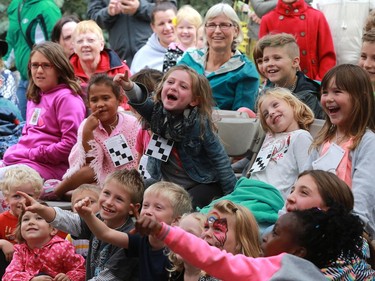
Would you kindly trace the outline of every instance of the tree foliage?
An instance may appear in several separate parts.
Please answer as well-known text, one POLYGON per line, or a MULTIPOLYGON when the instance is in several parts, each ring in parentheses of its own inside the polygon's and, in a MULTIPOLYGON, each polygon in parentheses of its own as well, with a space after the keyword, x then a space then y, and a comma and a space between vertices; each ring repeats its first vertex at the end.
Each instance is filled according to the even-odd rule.
MULTIPOLYGON (((61 7, 62 14, 75 14, 81 19, 85 19, 88 17, 86 16, 88 0, 54 0, 60 8, 61 7)), ((217 3, 224 2, 229 4, 233 4, 231 0, 226 0, 222 1, 218 0, 178 0, 179 7, 183 5, 188 4, 192 6, 204 16, 208 9, 213 5, 217 3)), ((0 38, 4 39, 9 25, 7 14, 7 8, 12 0, 1 0, 0 7, 0 38)))

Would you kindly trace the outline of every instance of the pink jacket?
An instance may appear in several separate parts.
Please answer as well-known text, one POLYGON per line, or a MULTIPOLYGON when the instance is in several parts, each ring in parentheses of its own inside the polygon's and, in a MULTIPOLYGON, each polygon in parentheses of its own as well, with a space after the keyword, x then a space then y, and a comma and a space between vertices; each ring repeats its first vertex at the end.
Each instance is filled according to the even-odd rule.
POLYGON ((22 135, 18 143, 7 150, 4 155, 3 159, 4 165, 25 164, 36 170, 45 180, 50 179, 61 179, 68 167, 68 158, 71 150, 77 139, 77 132, 79 125, 85 117, 86 111, 83 101, 80 96, 73 94, 71 89, 64 84, 60 84, 55 88, 47 92, 43 92, 39 105, 29 100, 27 104, 26 123, 23 129, 22 135))
POLYGON ((245 256, 240 254, 234 255, 210 245, 202 239, 177 227, 172 227, 164 224, 157 238, 163 240, 167 247, 180 256, 190 264, 203 270, 212 276, 222 280, 251 281, 279 280, 300 281, 325 281, 327 280, 320 270, 307 260, 288 254, 281 254, 277 256, 261 258, 254 258, 245 256))
POLYGON ((71 281, 81 281, 85 280, 85 259, 80 255, 75 253, 74 246, 69 242, 63 239, 58 236, 54 236, 48 243, 41 248, 31 249, 28 247, 26 243, 14 245, 15 251, 11 262, 3 276, 2 281, 27 281, 39 274, 45 274, 50 276, 53 278, 60 273, 64 273, 69 277, 71 281))
POLYGON ((320 81, 328 70, 336 65, 336 55, 334 50, 334 46, 329 26, 323 13, 311 7, 303 0, 298 0, 290 6, 279 0, 275 9, 263 16, 260 24, 259 37, 260 38, 269 33, 279 33, 283 32, 291 34, 295 36, 300 49, 300 63, 301 71, 310 78, 320 81))
POLYGON ((116 170, 137 168, 137 164, 138 154, 135 148, 137 135, 140 125, 136 118, 128 114, 119 112, 119 119, 118 124, 109 136, 108 134, 101 124, 93 131, 94 136, 94 140, 90 141, 91 150, 86 154, 82 145, 82 135, 83 127, 86 121, 86 120, 83 121, 78 130, 78 139, 76 144, 75 144, 69 157, 70 168, 64 176, 66 179, 79 170, 86 162, 86 157, 91 157, 95 158, 91 161, 90 166, 94 170, 98 184, 103 184, 107 175, 116 170), (132 152, 134 160, 124 165, 116 167, 112 161, 110 155, 105 146, 105 141, 111 137, 118 135, 119 134, 123 134, 132 152))

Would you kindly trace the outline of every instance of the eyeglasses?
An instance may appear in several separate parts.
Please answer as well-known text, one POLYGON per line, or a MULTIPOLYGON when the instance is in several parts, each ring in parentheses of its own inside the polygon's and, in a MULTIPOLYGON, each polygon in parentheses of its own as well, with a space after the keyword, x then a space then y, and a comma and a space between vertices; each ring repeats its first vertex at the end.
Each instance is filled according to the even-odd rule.
POLYGON ((205 27, 209 30, 213 31, 214 29, 215 31, 218 26, 220 30, 228 30, 233 26, 234 26, 233 24, 229 23, 221 23, 217 24, 213 23, 209 23, 205 24, 205 27))
POLYGON ((53 65, 49 63, 31 63, 30 66, 31 69, 36 70, 40 68, 38 67, 42 67, 43 70, 49 70, 53 68, 53 65))

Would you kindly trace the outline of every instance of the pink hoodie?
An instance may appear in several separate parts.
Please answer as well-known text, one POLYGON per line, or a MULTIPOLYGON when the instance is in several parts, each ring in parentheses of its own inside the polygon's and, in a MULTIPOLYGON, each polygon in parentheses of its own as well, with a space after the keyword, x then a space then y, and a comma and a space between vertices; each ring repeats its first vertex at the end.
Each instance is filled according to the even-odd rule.
POLYGON ((47 92, 41 92, 41 100, 38 105, 32 101, 28 101, 27 106, 26 123, 23 129, 21 138, 17 144, 9 148, 4 154, 3 161, 6 166, 17 164, 25 164, 36 170, 45 180, 50 179, 61 179, 68 168, 68 157, 71 150, 77 139, 77 131, 80 124, 85 117, 86 111, 83 101, 80 96, 73 94, 71 89, 66 84, 60 84, 55 88, 47 92))

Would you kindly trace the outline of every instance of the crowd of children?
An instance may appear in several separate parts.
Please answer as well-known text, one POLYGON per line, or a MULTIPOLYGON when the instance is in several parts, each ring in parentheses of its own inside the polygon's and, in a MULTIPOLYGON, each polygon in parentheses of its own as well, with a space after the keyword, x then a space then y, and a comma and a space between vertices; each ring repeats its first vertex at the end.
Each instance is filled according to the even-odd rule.
MULTIPOLYGON (((231 5, 220 3, 210 8, 204 19, 192 6, 186 5, 177 10, 175 3, 167 1, 157 4, 150 13, 153 35, 134 57, 130 69, 112 51, 106 49, 102 31, 94 21, 82 21, 70 29, 70 41, 62 39, 64 18, 54 27, 54 42, 43 42, 31 47, 27 70, 29 78, 26 119, 19 113, 15 91, 17 80, 1 59, 7 52, 7 43, 0 40, 0 101, 6 101, 7 110, 0 109, 0 127, 13 135, 16 126, 23 131, 18 140, 0 139, 2 157, 0 164, 0 274, 1 280, 62 281, 89 280, 186 280, 307 280, 375 280, 375 193, 371 185, 375 180, 375 96, 375 12, 370 13, 364 25, 360 57, 357 64, 336 64, 336 56, 329 26, 323 13, 313 8, 305 0, 277 0, 276 7, 260 19, 259 39, 253 49, 254 63, 236 49, 244 34, 238 17, 231 5), (212 112, 222 101, 229 109, 236 110, 242 102, 255 112, 266 134, 256 158, 248 156, 241 160, 245 177, 237 178, 219 135, 212 112), (50 206, 41 200, 63 199, 71 201, 70 210, 50 206), (316 135, 309 132, 315 119, 324 123, 316 135), (119 65, 115 72, 100 70, 112 67, 105 64, 115 58, 119 65)), ((114 16, 122 13, 125 4, 111 2, 107 12, 114 16)))

